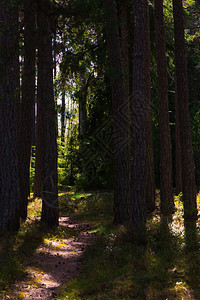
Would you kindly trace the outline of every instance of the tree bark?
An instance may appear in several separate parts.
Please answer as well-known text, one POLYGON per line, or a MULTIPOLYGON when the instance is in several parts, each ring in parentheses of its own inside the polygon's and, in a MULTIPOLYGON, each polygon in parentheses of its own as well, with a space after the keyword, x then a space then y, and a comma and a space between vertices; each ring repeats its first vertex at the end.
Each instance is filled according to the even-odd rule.
POLYGON ((61 111, 61 140, 63 146, 65 143, 65 114, 66 110, 65 105, 65 89, 63 86, 62 95, 61 111))
POLYGON ((129 84, 129 78, 130 80, 129 71, 129 48, 128 29, 128 5, 127 0, 125 1, 121 1, 121 7, 120 5, 121 13, 121 22, 120 26, 121 38, 121 43, 122 63, 124 75, 125 87, 126 96, 128 100, 129 94, 129 89, 130 91, 129 84))
POLYGON ((41 168, 41 172, 40 177, 42 181, 42 184, 40 188, 42 193, 42 210, 41 221, 45 222, 49 226, 58 225, 59 212, 58 201, 58 187, 57 164, 57 141, 56 118, 54 98, 53 79, 53 66, 52 43, 50 20, 49 14, 50 4, 49 0, 41 0, 40 5, 41 9, 38 10, 38 112, 39 122, 41 132, 37 131, 37 138, 40 142, 36 144, 36 157, 40 156, 41 168), (38 153, 38 144, 40 152, 38 153))
POLYGON ((175 155, 176 161, 176 183, 176 195, 179 195, 182 191, 182 172, 181 155, 181 151, 180 132, 180 126, 178 108, 178 104, 177 85, 177 81, 175 77, 175 139, 176 151, 175 155))
POLYGON ((35 7, 28 2, 24 7, 24 16, 25 20, 24 33, 24 64, 22 84, 22 98, 20 119, 19 130, 19 175, 20 197, 20 216, 25 220, 27 216, 27 211, 28 197, 30 193, 30 185, 29 181, 30 173, 30 163, 31 153, 32 139, 33 121, 34 115, 35 93, 35 27, 35 7))
POLYGON ((80 74, 80 85, 79 102, 79 135, 81 140, 83 140, 86 134, 86 125, 87 115, 86 104, 87 92, 89 80, 89 77, 87 81, 86 82, 86 78, 82 75, 84 74, 80 74))
MULTIPOLYGON (((154 166, 153 149, 152 136, 152 123, 151 104, 152 106, 151 97, 151 88, 150 59, 151 52, 150 47, 150 32, 149 15, 149 11, 148 0, 145 6, 145 21, 144 19, 145 25, 145 31, 146 39, 144 44, 145 50, 145 82, 146 80, 145 89, 146 119, 146 123, 145 127, 146 127, 145 139, 146 143, 146 150, 145 183, 145 194, 147 209, 148 212, 152 212, 155 208, 155 189, 154 166)), ((134 76, 133 79, 134 81, 134 76)))
POLYGON ((133 94, 132 98, 133 120, 133 152, 132 175, 132 188, 131 211, 131 226, 133 231, 145 226, 146 218, 146 210, 145 187, 146 151, 146 123, 145 119, 146 115, 146 110, 148 106, 146 102, 147 86, 149 84, 148 69, 146 56, 147 47, 146 22, 146 17, 147 1, 135 0, 133 5, 134 21, 134 38, 133 61, 133 94))
POLYGON ((158 83, 158 92, 159 114, 160 147, 160 189, 161 211, 164 215, 168 215, 174 211, 173 189, 172 176, 172 153, 171 138, 169 122, 168 90, 168 83, 167 66, 165 46, 165 32, 164 27, 163 4, 163 0, 155 0, 155 28, 156 50, 157 61, 158 83))
POLYGON ((121 53, 118 26, 116 4, 114 0, 104 0, 105 24, 107 42, 110 67, 110 77, 112 93, 112 100, 114 127, 113 141, 114 153, 114 221, 117 223, 121 223, 128 220, 129 215, 130 193, 130 160, 129 137, 129 101, 126 96, 121 53))
POLYGON ((190 122, 189 103, 188 96, 188 86, 187 67, 186 54, 184 34, 184 30, 183 11, 182 0, 173 0, 174 29, 175 43, 175 65, 177 84, 178 110, 180 129, 181 154, 182 170, 182 182, 184 209, 184 216, 185 220, 198 218, 197 217, 196 193, 195 180, 195 175, 194 156, 193 151, 191 131, 190 122))
POLYGON ((13 5, 11 1, 7 1, 0 4, 0 64, 0 124, 0 230, 9 230, 11 231, 19 229, 20 210, 19 189, 17 158, 17 141, 16 118, 16 105, 19 95, 19 68, 18 45, 18 14, 17 7, 13 5))

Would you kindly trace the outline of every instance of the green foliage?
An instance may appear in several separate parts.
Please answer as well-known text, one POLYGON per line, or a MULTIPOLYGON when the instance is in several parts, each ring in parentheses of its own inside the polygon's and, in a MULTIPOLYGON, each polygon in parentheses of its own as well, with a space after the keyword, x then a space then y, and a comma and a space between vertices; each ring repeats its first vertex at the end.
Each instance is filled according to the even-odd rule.
POLYGON ((59 139, 58 142, 58 185, 59 189, 63 189, 67 188, 67 186, 69 182, 68 177, 69 179, 69 171, 70 159, 70 155, 69 151, 67 151, 65 146, 62 146, 62 145, 59 139))
POLYGON ((61 215, 69 215, 76 218, 81 219, 89 223, 92 222, 98 223, 100 219, 101 225, 107 222, 112 218, 113 208, 113 197, 112 193, 108 192, 101 193, 95 192, 85 192, 69 191, 71 192, 64 193, 60 195, 60 211, 61 215))

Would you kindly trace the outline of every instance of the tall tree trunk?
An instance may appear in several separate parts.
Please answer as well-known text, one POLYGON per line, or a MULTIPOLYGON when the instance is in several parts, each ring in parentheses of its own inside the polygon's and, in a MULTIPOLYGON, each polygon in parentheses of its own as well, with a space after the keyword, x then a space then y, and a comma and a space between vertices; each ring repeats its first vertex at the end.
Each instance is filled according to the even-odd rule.
POLYGON ((114 221, 117 223, 121 223, 128 219, 129 213, 128 209, 130 201, 130 160, 129 137, 129 102, 126 96, 121 53, 118 26, 116 5, 115 0, 104 0, 105 24, 106 33, 110 67, 110 78, 112 91, 113 107, 114 131, 113 141, 114 145, 114 221))
POLYGON ((175 78, 175 140, 176 150, 175 154, 176 168, 176 175, 175 179, 176 185, 176 195, 179 195, 182 191, 182 172, 181 155, 181 151, 180 132, 180 125, 178 109, 178 101, 177 88, 177 84, 176 75, 175 78))
POLYGON ((32 160, 35 159, 35 155, 36 139, 36 114, 35 112, 36 108, 36 104, 34 100, 33 109, 33 113, 32 128, 32 138, 31 147, 32 145, 31 153, 31 166, 34 167, 35 167, 35 163, 32 160))
POLYGON ((20 216, 25 220, 27 216, 27 211, 28 197, 30 193, 30 185, 29 181, 30 173, 30 160, 31 156, 32 136, 33 119, 34 115, 35 91, 35 7, 28 2, 24 7, 24 17, 26 21, 24 28, 24 67, 23 74, 22 93, 21 114, 19 138, 19 175, 20 197, 20 216))
POLYGON ((85 128, 87 117, 86 103, 87 93, 88 84, 89 78, 87 82, 86 79, 83 75, 84 74, 80 74, 80 86, 79 103, 79 135, 81 140, 83 140, 86 134, 86 128, 85 128))
POLYGON ((184 209, 184 215, 185 219, 196 219, 197 217, 196 192, 195 181, 195 175, 194 156, 193 151, 191 131, 190 122, 189 103, 188 96, 188 87, 187 66, 185 45, 184 32, 183 11, 182 0, 173 0, 174 29, 175 41, 175 64, 176 70, 177 88, 178 106, 178 110, 180 129, 181 152, 182 172, 182 182, 184 209))
POLYGON ((145 132, 146 134, 146 121, 145 121, 147 105, 146 98, 147 85, 149 84, 148 69, 146 55, 147 47, 146 22, 146 17, 147 1, 135 0, 133 5, 134 21, 134 38, 133 61, 133 94, 132 98, 133 118, 133 153, 132 176, 132 188, 131 211, 131 225, 133 230, 138 229, 144 226, 146 221, 146 210, 145 187, 146 151, 145 132))
MULTIPOLYGON (((122 67, 124 79, 125 91, 125 95, 127 103, 127 115, 129 127, 127 125, 128 135, 128 147, 130 152, 129 154, 131 159, 131 139, 132 135, 131 130, 132 117, 131 112, 131 99, 130 94, 131 96, 130 85, 131 81, 130 80, 130 75, 129 64, 130 58, 129 47, 129 37, 128 16, 128 5, 129 1, 127 0, 124 1, 122 0, 120 4, 121 20, 120 28, 121 38, 121 47, 122 63, 122 67)), ((131 162, 130 164, 130 179, 131 177, 131 162)))
POLYGON ((160 165, 160 190, 161 208, 161 212, 166 215, 171 214, 174 210, 173 192, 172 173, 172 153, 171 138, 169 122, 168 92, 168 85, 167 64, 165 50, 165 32, 164 28, 163 7, 163 0, 155 0, 155 28, 156 48, 157 60, 158 82, 158 92, 159 114, 159 120, 160 142, 160 158, 161 156, 160 165))
MULTIPOLYGON (((146 82, 145 87, 145 93, 146 115, 146 126, 145 124, 146 130, 145 137, 146 145, 146 149, 145 182, 145 194, 147 209, 148 212, 152 212, 155 208, 155 189, 154 166, 153 149, 152 134, 152 121, 151 106, 152 102, 151 101, 151 86, 150 63, 150 32, 149 15, 149 11, 148 0, 145 6, 145 21, 144 19, 145 25, 145 32, 146 38, 144 46, 145 48, 145 78, 146 82)), ((134 76, 133 79, 134 81, 134 76)))
POLYGON ((130 79, 129 72, 129 48, 128 29, 128 5, 127 0, 125 1, 121 1, 120 5, 121 13, 121 24, 120 28, 121 36, 121 43, 122 63, 124 75, 125 87, 126 96, 128 100, 129 94, 129 89, 130 91, 129 84, 129 77, 130 79))
POLYGON ((42 173, 40 174, 42 182, 42 213, 41 220, 49 226, 58 225, 59 210, 58 205, 58 188, 57 165, 57 138, 55 105, 54 100, 53 77, 53 66, 52 45, 51 28, 50 23, 51 21, 49 16, 50 4, 49 0, 42 0, 40 3, 40 8, 38 11, 38 116, 41 127, 40 128, 41 132, 37 132, 37 139, 39 139, 39 145, 41 152, 37 154, 38 150, 38 142, 36 145, 36 156, 40 156, 42 173))
POLYGON ((0 8, 0 18, 1 22, 0 27, 0 66, 1 70, 0 75, 0 149, 0 230, 10 230, 10 231, 19 229, 20 210, 19 189, 17 157, 17 142, 16 119, 16 105, 19 95, 19 84, 18 80, 19 76, 18 38, 18 14, 16 6, 13 5, 11 1, 1 1, 0 8))
MULTIPOLYGON (((39 89, 39 80, 37 83, 37 96, 36 105, 37 109, 36 116, 36 134, 35 139, 36 143, 35 154, 35 167, 34 188, 34 197, 42 197, 42 193, 44 177, 43 163, 44 157, 44 151, 43 142, 45 134, 44 135, 43 120, 43 110, 44 110, 41 97, 39 89)), ((38 64, 39 66, 39 61, 38 64)))
POLYGON ((61 111, 61 140, 63 146, 65 142, 65 114, 66 110, 65 105, 65 89, 63 86, 62 95, 61 111))

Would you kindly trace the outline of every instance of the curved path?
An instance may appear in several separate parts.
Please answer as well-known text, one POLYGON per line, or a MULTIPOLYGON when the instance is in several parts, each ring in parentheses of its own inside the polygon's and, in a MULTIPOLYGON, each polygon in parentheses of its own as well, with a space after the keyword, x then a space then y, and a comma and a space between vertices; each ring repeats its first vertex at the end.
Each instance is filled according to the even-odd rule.
POLYGON ((71 279, 77 277, 80 269, 85 248, 95 239, 95 233, 88 232, 90 229, 89 225, 78 221, 73 221, 68 217, 61 217, 59 222, 61 226, 66 226, 69 228, 74 229, 78 233, 77 237, 55 241, 50 241, 49 243, 39 247, 31 259, 33 267, 29 267, 27 270, 29 277, 26 281, 22 281, 15 284, 13 288, 13 293, 10 299, 15 299, 19 296, 24 299, 31 299, 38 300, 36 299, 48 300, 56 297, 59 287, 60 287, 71 279))

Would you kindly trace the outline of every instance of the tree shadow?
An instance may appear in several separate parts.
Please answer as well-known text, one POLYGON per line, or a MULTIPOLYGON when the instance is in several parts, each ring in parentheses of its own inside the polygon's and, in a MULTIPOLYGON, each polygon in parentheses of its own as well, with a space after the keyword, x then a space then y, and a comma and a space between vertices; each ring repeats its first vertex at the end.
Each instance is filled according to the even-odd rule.
POLYGON ((178 269, 177 265, 176 256, 177 256, 176 249, 178 242, 176 238, 172 233, 169 227, 172 218, 162 217, 160 221, 155 223, 151 220, 147 226, 146 237, 146 244, 138 243, 138 240, 132 241, 132 273, 132 295, 133 299, 147 299, 151 300, 170 299, 175 296, 175 292, 170 288, 175 285, 176 280, 176 276, 173 277, 173 270, 178 269))
MULTIPOLYGON (((37 267, 42 269, 44 267, 40 264, 36 265, 34 264, 37 259, 36 256, 41 255, 36 252, 38 248, 44 245, 44 238, 58 237, 62 235, 62 238, 68 238, 76 235, 76 231, 65 226, 61 226, 49 229, 37 219, 35 220, 29 220, 25 223, 23 223, 19 232, 13 233, 9 233, 5 232, 0 234, 0 295, 4 290, 10 292, 11 286, 17 282, 29 280, 30 279, 30 275, 27 270, 27 267, 37 267)), ((46 255, 44 253, 43 257, 46 255)))
POLYGON ((10 233, 7 232, 1 233, 1 247, 0 256, 1 258, 0 263, 1 273, 0 290, 4 290, 9 289, 10 285, 14 283, 17 280, 23 278, 27 276, 26 268, 27 262, 36 250, 43 242, 46 231, 44 231, 41 224, 36 220, 30 223, 30 222, 22 224, 21 228, 18 232, 10 233))
POLYGON ((155 228, 151 228, 151 231, 149 237, 148 253, 147 266, 149 280, 148 285, 146 289, 146 295, 145 299, 166 299, 175 296, 172 287, 175 283, 176 279, 173 275, 173 270, 178 269, 177 265, 176 256, 177 255, 176 250, 178 242, 176 238, 172 233, 169 227, 169 225, 172 221, 171 217, 167 217, 161 216, 161 219, 159 223, 155 225, 155 228))
POLYGON ((200 260, 199 245, 199 237, 195 219, 190 221, 184 222, 185 228, 185 258, 186 266, 185 273, 187 282, 191 289, 194 295, 194 299, 199 299, 200 291, 200 271, 199 264, 200 260))

